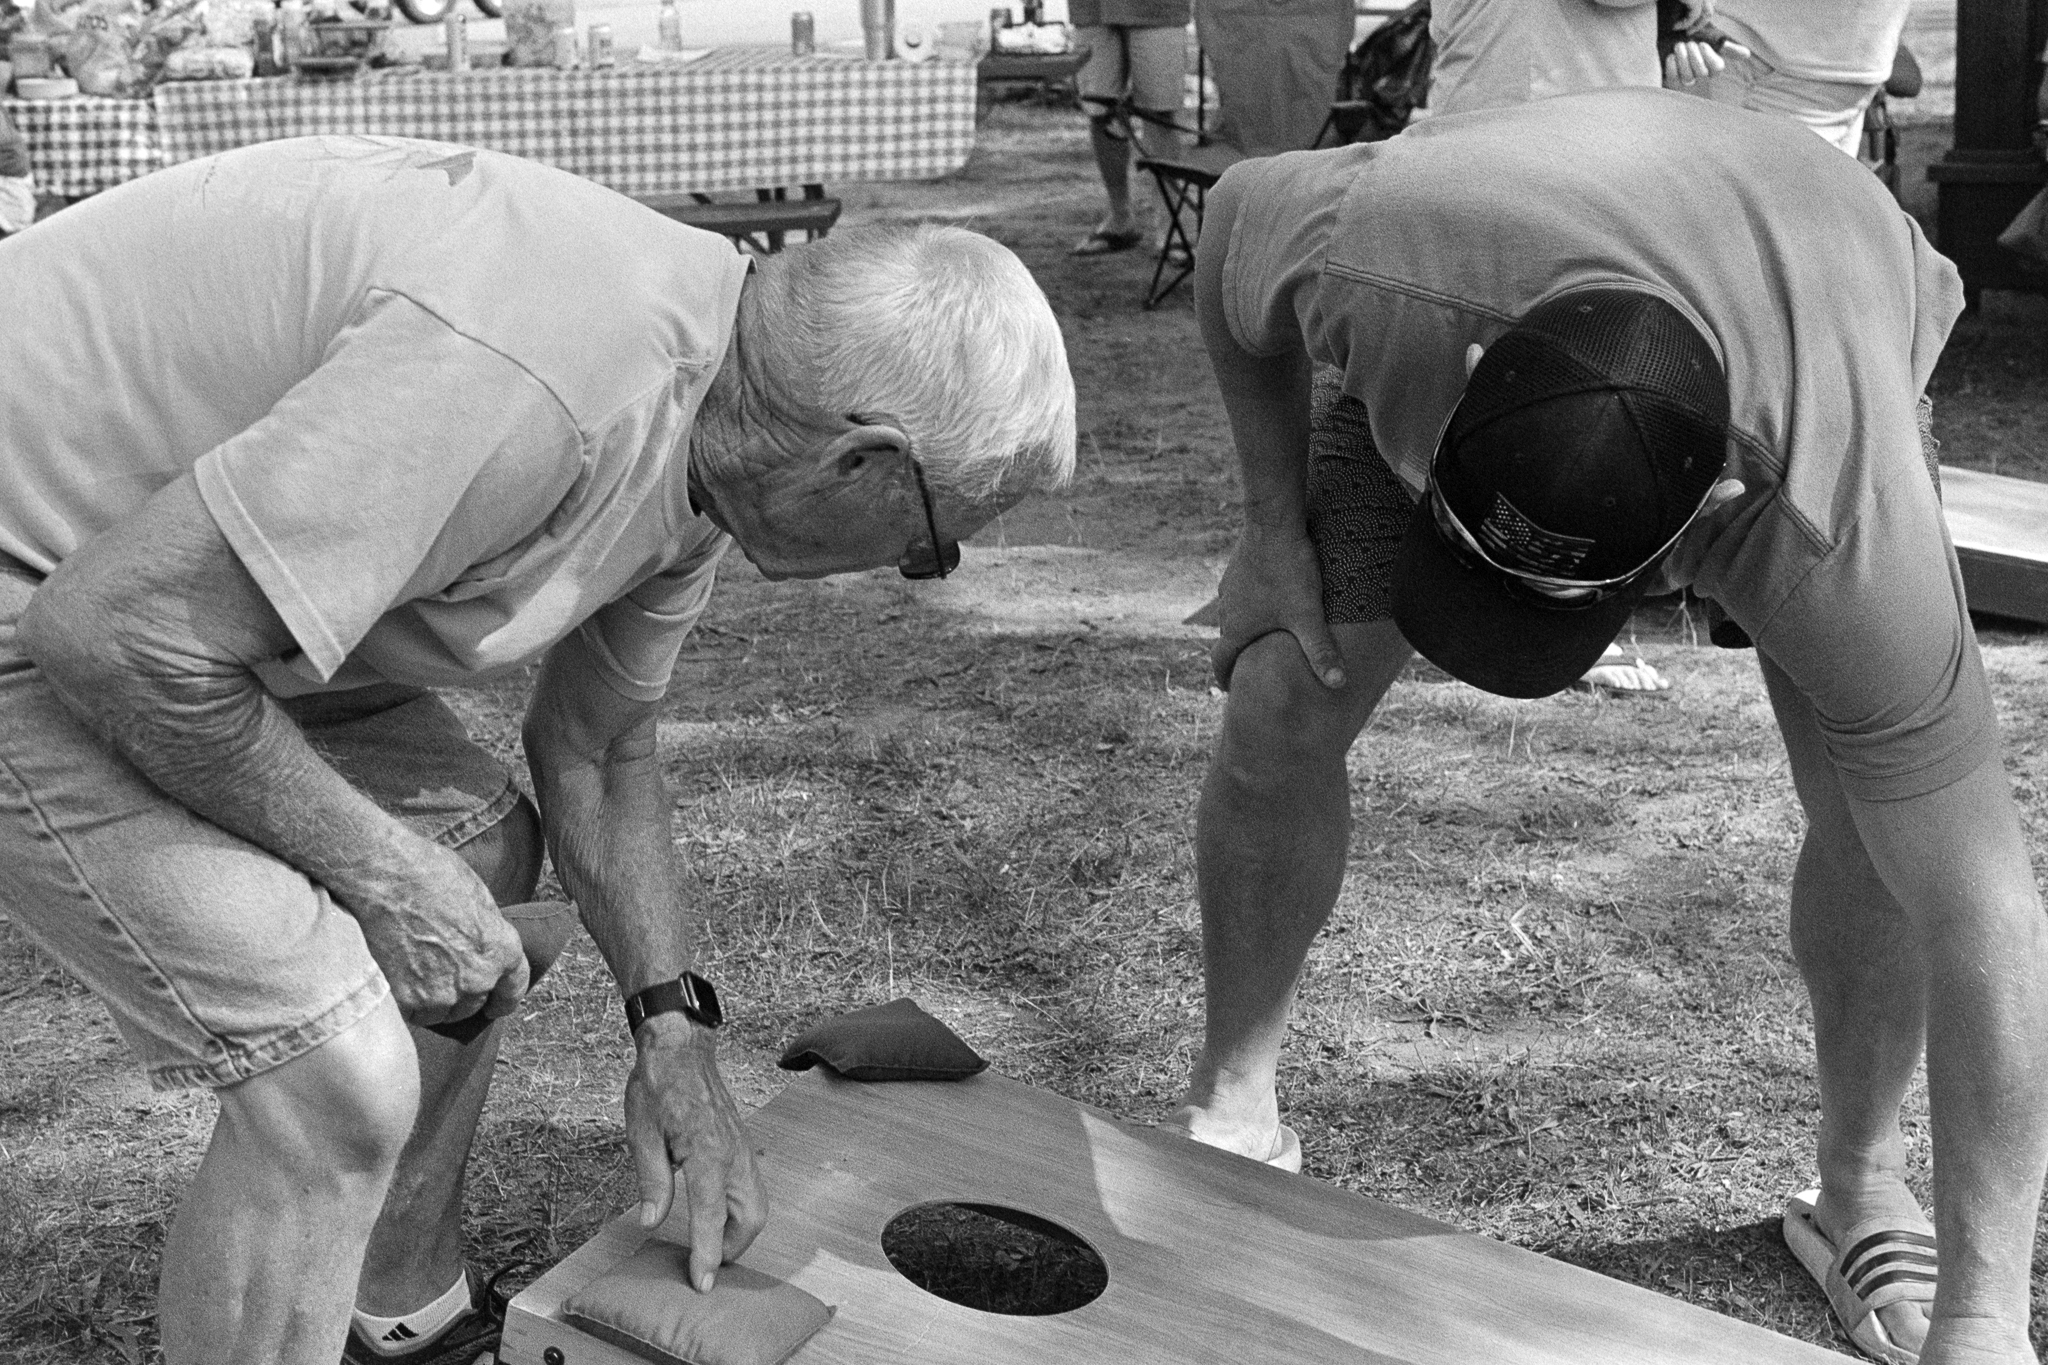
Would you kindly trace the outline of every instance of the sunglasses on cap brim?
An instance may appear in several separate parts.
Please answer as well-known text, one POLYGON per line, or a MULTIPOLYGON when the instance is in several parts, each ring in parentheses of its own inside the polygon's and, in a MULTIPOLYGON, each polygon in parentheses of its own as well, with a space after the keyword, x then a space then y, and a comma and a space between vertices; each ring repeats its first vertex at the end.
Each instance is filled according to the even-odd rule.
POLYGON ((1534 605, 1552 610, 1571 610, 1591 607, 1626 593, 1657 568, 1705 510, 1708 501, 1704 496, 1680 528, 1659 548, 1629 573, 1607 579, 1587 580, 1541 575, 1501 564, 1490 555, 1475 535, 1463 524, 1439 489, 1436 470, 1443 453, 1443 443, 1456 408, 1438 433, 1424 494, 1440 539, 1467 568, 1490 570, 1501 577, 1504 585, 1534 605))

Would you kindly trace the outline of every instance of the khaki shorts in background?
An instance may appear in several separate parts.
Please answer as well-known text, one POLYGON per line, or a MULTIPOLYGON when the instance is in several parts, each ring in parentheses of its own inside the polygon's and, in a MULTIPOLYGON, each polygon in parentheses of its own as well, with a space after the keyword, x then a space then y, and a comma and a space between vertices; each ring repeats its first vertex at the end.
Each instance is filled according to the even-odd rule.
POLYGON ((1187 68, 1185 27, 1136 27, 1121 25, 1079 26, 1074 37, 1077 44, 1088 48, 1090 56, 1077 75, 1078 94, 1093 115, 1122 104, 1127 95, 1133 108, 1154 112, 1177 113, 1183 106, 1187 68))
MULTIPOLYGON (((156 1087, 228 1086, 309 1051, 358 1022, 389 993, 355 921, 302 873, 171 801, 76 722, 15 642, 15 626, 38 580, 0 561, 0 903, 33 941, 98 995, 156 1087)), ((283 701, 317 752, 359 789, 418 833, 452 849, 488 829, 513 809, 520 795, 505 767, 469 740, 459 720, 436 696, 418 689, 383 685, 283 701)))

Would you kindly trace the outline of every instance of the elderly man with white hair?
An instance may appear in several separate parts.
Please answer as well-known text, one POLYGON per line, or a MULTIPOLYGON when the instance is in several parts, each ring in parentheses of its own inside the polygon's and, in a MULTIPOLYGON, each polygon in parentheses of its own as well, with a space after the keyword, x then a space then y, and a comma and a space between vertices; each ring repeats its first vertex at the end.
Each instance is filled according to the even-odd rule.
POLYGON ((509 156, 400 139, 316 138, 266 144, 165 170, 86 202, 0 247, 0 903, 33 940, 98 994, 155 1084, 214 1088, 220 1118, 164 1250, 159 1321, 168 1362, 469 1361, 495 1344, 490 1295, 460 1254, 461 1177, 503 1025, 565 926, 522 919, 546 850, 616 979, 639 1055, 624 1100, 645 1223, 685 1205, 697 1288, 750 1243, 767 1215, 743 1124, 715 1065, 716 992, 698 975, 654 734, 670 672, 730 538, 770 577, 810 577, 895 564, 909 577, 941 576, 958 562, 957 539, 1073 466, 1073 391, 1058 327, 1042 294, 1011 252, 958 228, 856 229, 758 262, 590 182, 509 156), (528 799, 430 689, 504 676, 540 663, 523 731, 534 794, 528 799))

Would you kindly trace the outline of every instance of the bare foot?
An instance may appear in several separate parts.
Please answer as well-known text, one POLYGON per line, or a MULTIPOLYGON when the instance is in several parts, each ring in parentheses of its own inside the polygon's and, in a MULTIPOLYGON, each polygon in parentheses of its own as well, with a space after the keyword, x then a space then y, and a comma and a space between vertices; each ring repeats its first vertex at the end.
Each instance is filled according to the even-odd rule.
POLYGON ((1300 1172, 1301 1162, 1299 1139, 1291 1128, 1279 1122, 1276 1113, 1270 1122, 1263 1124, 1255 1120, 1231 1120, 1222 1118, 1193 1104, 1184 1106, 1160 1123, 1159 1127, 1221 1149, 1292 1172, 1300 1172))

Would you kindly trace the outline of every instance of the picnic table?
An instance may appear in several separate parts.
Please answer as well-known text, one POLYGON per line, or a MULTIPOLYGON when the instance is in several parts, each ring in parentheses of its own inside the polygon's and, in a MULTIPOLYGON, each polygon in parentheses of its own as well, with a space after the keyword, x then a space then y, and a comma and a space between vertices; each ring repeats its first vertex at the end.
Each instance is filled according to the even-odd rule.
POLYGON ((73 198, 95 193, 158 168, 257 142, 313 134, 373 134, 438 139, 530 157, 633 195, 701 193, 835 182, 936 178, 962 166, 973 148, 977 69, 966 61, 872 62, 831 55, 793 56, 786 49, 733 47, 688 62, 628 63, 604 69, 488 68, 461 73, 398 67, 366 72, 354 79, 267 78, 235 81, 164 82, 145 101, 78 97, 46 103, 7 99, 4 107, 28 139, 33 170, 43 191, 73 198))

